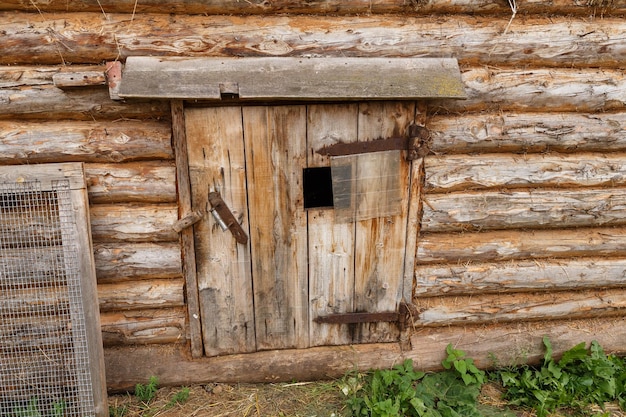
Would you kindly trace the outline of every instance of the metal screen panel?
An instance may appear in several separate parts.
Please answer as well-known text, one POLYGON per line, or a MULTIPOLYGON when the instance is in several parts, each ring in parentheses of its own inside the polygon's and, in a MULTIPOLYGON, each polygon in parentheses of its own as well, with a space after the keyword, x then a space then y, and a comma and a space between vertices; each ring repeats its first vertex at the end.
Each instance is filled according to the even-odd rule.
POLYGON ((71 202, 69 180, 53 181, 51 190, 42 190, 39 182, 0 183, 0 416, 18 415, 63 417, 94 416, 95 410, 90 371, 85 319, 82 295, 77 243, 76 218, 71 202))

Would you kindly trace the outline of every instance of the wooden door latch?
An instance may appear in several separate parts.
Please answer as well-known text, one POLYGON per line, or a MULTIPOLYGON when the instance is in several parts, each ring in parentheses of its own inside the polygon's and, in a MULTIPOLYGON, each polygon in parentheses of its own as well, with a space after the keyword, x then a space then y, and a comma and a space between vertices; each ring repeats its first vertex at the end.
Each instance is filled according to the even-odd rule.
POLYGON ((172 229, 179 233, 183 230, 187 228, 192 226, 200 221, 205 216, 200 210, 195 210, 178 220, 172 225, 172 229))
POLYGON ((245 245, 248 241, 248 236, 221 197, 220 192, 210 192, 208 198, 211 207, 210 212, 223 231, 230 230, 237 242, 245 245))

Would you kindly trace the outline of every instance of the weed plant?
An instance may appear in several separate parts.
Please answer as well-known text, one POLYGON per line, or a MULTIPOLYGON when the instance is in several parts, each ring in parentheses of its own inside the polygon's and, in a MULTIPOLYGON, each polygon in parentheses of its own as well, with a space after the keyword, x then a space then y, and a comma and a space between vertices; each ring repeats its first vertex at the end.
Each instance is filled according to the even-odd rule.
POLYGON ((390 417, 404 416, 411 417, 478 417, 482 415, 477 408, 477 399, 481 386, 485 379, 485 373, 474 365, 473 359, 465 358, 465 353, 448 345, 446 351, 448 356, 442 363, 446 371, 430 374, 413 370, 413 362, 409 359, 389 370, 379 370, 363 375, 351 375, 345 379, 341 390, 348 396, 347 407, 353 416, 390 417))
POLYGON ((146 407, 153 400, 156 395, 158 388, 158 378, 155 376, 151 376, 149 379, 148 384, 137 384, 135 387, 135 395, 146 407))
POLYGON ((487 374, 476 367, 472 358, 467 358, 464 352, 448 345, 446 349, 447 357, 442 362, 445 371, 427 374, 413 369, 413 362, 409 360, 388 370, 378 370, 366 373, 349 373, 341 381, 341 389, 347 397, 347 410, 354 417, 464 417, 515 416, 511 411, 480 405, 478 399, 481 387, 489 379, 502 385, 505 390, 503 396, 510 405, 534 409, 538 417, 545 417, 555 410, 566 409, 577 416, 606 417, 608 413, 591 411, 592 404, 603 407, 606 402, 616 401, 623 411, 626 407, 626 362, 621 358, 606 354, 597 342, 593 341, 588 349, 581 343, 566 351, 558 361, 553 358, 553 348, 548 338, 544 337, 545 354, 542 363, 538 366, 525 365, 517 368, 500 368, 487 374))
POLYGON ((553 349, 549 339, 544 337, 545 354, 541 365, 536 367, 525 365, 515 369, 501 369, 494 372, 493 376, 498 379, 506 390, 504 397, 512 404, 535 409, 538 417, 544 417, 554 410, 561 408, 569 408, 577 415, 604 415, 603 413, 595 414, 590 411, 590 406, 595 404, 603 407, 605 402, 617 401, 622 410, 626 408, 626 366, 624 359, 611 355, 607 355, 596 341, 592 342, 589 349, 585 348, 585 343, 580 343, 564 353, 558 362, 553 357, 553 349))
MULTIPOLYGON (((155 376, 151 376, 147 384, 138 384, 135 386, 134 397, 139 403, 139 409, 142 416, 150 416, 156 413, 160 410, 163 411, 174 407, 177 405, 181 405, 188 401, 191 392, 189 387, 183 387, 174 394, 164 406, 158 407, 153 407, 153 400, 156 398, 158 390, 158 378, 155 376)), ((109 406, 109 417, 124 417, 133 413, 128 404, 117 406, 109 406)))

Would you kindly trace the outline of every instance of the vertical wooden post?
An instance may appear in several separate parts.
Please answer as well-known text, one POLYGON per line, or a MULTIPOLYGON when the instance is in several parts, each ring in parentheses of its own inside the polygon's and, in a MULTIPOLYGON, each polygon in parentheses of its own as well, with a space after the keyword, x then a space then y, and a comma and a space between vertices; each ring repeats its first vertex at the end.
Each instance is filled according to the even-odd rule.
MULTIPOLYGON (((422 201, 421 194, 423 189, 424 173, 424 157, 413 160, 411 163, 411 170, 409 186, 409 202, 406 243, 406 252, 404 266, 404 277, 402 298, 405 303, 411 304, 412 302, 414 275, 418 241, 418 236, 420 229, 422 210, 422 201)), ((417 102, 416 107, 415 124, 422 126, 426 126, 427 110, 426 102, 417 102)))
MULTIPOLYGON (((186 299, 188 310, 189 334, 192 358, 198 358, 203 355, 202 332, 196 271, 196 266, 193 229, 187 228, 181 231, 181 238, 183 262, 183 273, 186 285, 186 299)), ((184 112, 183 102, 179 100, 171 100, 172 126, 172 137, 175 155, 177 178, 179 220, 192 213, 191 200, 191 191, 188 164, 188 153, 186 143, 184 112)))
MULTIPOLYGON (((403 280, 402 291, 402 301, 407 306, 412 306, 413 288, 415 277, 415 266, 417 253, 418 237, 420 230, 422 211, 422 195, 424 176, 424 157, 412 160, 410 170, 408 208, 403 280)), ((414 123, 422 126, 426 126, 427 108, 425 102, 416 102, 414 123)), ((400 329, 400 346, 403 351, 407 351, 411 350, 411 327, 410 325, 400 329)), ((411 312, 410 307, 406 312, 411 312)))

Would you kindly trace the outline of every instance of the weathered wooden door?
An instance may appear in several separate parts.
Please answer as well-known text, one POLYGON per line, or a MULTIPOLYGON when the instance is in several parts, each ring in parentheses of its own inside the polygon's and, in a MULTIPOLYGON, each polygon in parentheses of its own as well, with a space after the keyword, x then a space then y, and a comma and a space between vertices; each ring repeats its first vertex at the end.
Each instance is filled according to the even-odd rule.
POLYGON ((415 104, 407 102, 370 102, 348 104, 214 107, 186 109, 185 117, 193 209, 209 212, 208 192, 217 191, 250 237, 246 245, 237 243, 229 231, 224 232, 208 213, 194 228, 201 319, 205 354, 209 356, 260 350, 399 340, 398 324, 384 322, 335 324, 315 321, 317 317, 350 312, 395 312, 403 298, 411 298, 412 268, 405 268, 405 262, 410 264, 415 252, 414 224, 418 219, 410 219, 409 211, 416 208, 415 180, 419 169, 403 159, 391 172, 399 178, 401 196, 398 214, 339 223, 332 207, 303 208, 303 177, 305 168, 330 166, 330 158, 317 153, 322 147, 339 142, 369 141, 392 136, 405 136, 415 116, 415 104))

